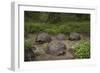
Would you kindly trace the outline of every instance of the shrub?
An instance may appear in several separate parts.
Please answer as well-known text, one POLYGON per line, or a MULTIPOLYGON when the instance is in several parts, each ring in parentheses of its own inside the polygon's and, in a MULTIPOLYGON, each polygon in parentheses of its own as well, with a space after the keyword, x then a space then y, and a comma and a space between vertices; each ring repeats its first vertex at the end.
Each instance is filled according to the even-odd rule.
POLYGON ((90 58, 90 43, 86 41, 81 41, 79 44, 74 46, 75 50, 74 48, 74 52, 75 58, 83 59, 84 58, 90 58))

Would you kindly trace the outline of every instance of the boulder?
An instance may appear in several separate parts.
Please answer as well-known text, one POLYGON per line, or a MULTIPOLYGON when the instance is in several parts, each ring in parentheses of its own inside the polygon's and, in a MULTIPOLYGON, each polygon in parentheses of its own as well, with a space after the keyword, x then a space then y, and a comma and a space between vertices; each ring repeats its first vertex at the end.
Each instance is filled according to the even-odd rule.
POLYGON ((55 37, 59 40, 65 40, 66 38, 64 34, 59 34, 55 37))
POLYGON ((46 43, 51 41, 51 36, 47 33, 39 33, 36 38, 36 42, 40 43, 41 44, 46 43))
POLYGON ((44 55, 45 53, 45 48, 42 44, 41 46, 34 46, 36 47, 32 49, 36 57, 37 56, 44 55))
POLYGON ((70 32, 69 39, 69 40, 73 41, 74 40, 80 40, 81 38, 79 33, 73 32, 71 34, 70 32))
POLYGON ((64 43, 61 42, 56 40, 57 41, 53 41, 48 44, 47 53, 53 55, 59 56, 60 55, 64 55, 66 53, 66 49, 67 49, 64 43))

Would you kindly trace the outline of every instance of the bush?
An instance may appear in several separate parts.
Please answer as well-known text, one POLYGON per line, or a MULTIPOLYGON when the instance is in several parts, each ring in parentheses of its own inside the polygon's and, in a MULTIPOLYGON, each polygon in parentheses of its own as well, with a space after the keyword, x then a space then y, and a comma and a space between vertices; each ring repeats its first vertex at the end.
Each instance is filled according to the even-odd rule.
POLYGON ((74 46, 75 50, 74 48, 74 52, 75 58, 83 59, 84 58, 90 58, 90 43, 86 41, 81 41, 79 44, 74 46))

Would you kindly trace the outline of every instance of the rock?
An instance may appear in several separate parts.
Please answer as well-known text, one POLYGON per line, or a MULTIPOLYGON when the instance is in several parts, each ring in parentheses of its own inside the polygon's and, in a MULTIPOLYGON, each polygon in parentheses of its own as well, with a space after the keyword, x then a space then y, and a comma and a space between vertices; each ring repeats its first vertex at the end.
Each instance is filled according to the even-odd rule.
POLYGON ((48 44, 48 46, 47 53, 53 55, 59 56, 60 55, 64 55, 66 52, 66 48, 65 44, 61 42, 56 40, 57 41, 53 41, 48 44))
POLYGON ((35 50, 34 48, 32 49, 36 57, 37 56, 44 55, 45 54, 45 50, 40 46, 36 46, 35 50))
POLYGON ((31 50, 33 49, 28 48, 30 49, 25 49, 24 52, 24 61, 34 61, 35 59, 35 55, 33 51, 31 50))
POLYGON ((39 33, 37 37, 36 38, 36 42, 40 43, 41 44, 48 42, 52 41, 51 40, 51 36, 47 33, 39 33))
POLYGON ((59 40, 65 40, 66 38, 64 34, 59 34, 55 37, 59 40))
POLYGON ((73 32, 71 34, 70 32, 69 40, 73 41, 74 40, 80 40, 81 38, 79 33, 73 32))

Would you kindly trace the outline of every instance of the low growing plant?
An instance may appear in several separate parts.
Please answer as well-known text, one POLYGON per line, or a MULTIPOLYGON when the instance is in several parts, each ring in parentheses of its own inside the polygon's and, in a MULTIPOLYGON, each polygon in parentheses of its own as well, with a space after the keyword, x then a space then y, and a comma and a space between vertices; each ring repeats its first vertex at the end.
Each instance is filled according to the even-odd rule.
POLYGON ((74 46, 74 52, 75 58, 83 59, 84 58, 90 58, 90 43, 86 41, 81 41, 79 44, 74 46))

